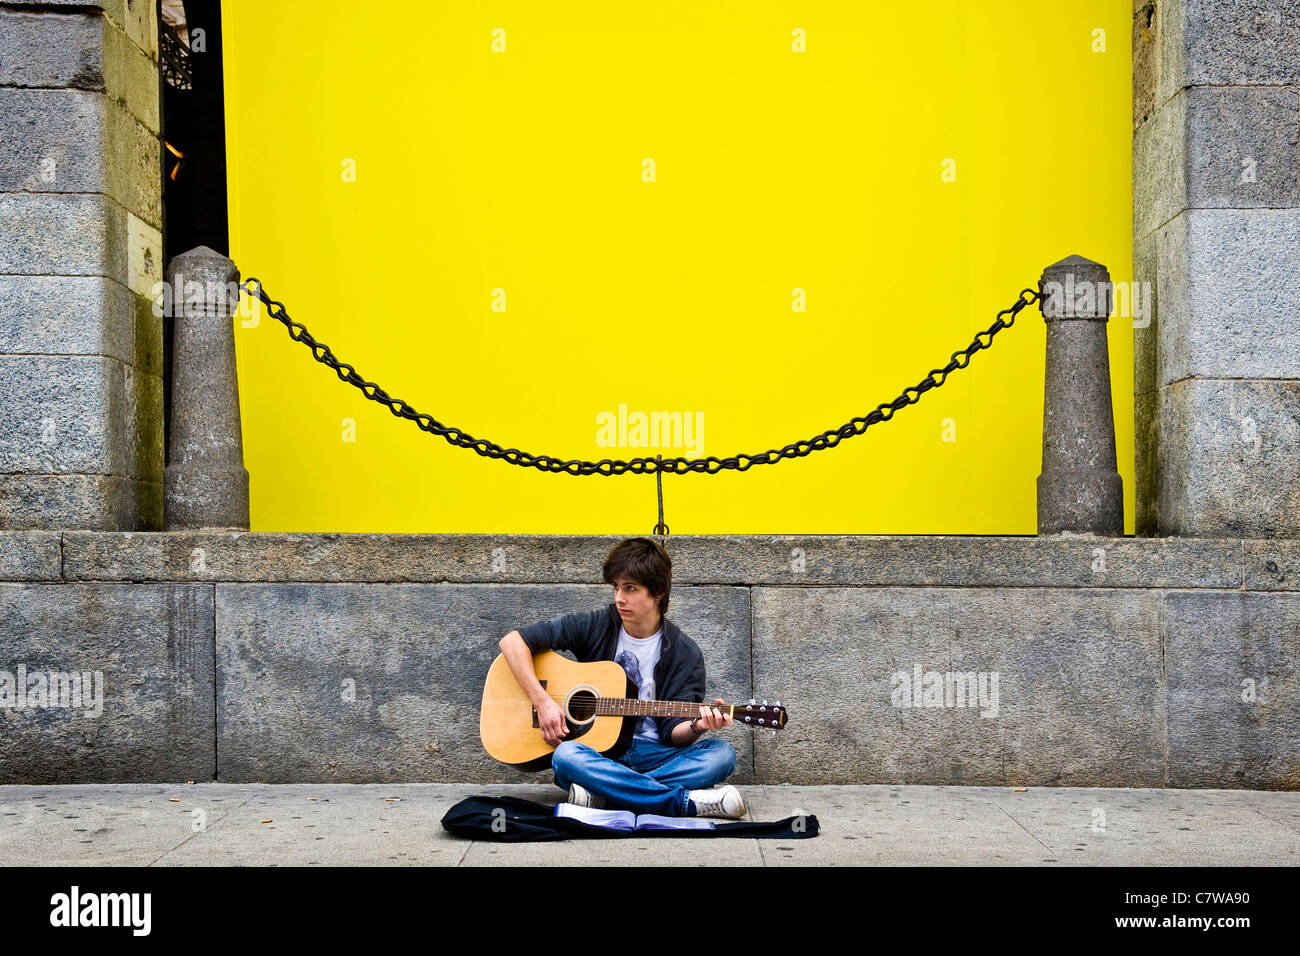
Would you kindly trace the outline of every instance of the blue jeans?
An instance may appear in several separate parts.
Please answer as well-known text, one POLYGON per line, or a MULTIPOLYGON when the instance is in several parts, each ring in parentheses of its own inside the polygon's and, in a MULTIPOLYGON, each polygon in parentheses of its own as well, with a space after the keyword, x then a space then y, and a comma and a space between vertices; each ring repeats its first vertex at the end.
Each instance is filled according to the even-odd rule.
POLYGON ((628 749, 621 757, 609 758, 577 740, 561 742, 554 752, 552 765, 557 785, 566 790, 575 783, 606 800, 610 807, 637 812, 670 816, 688 816, 688 790, 709 788, 725 779, 735 769, 736 751, 728 741, 717 738, 702 739, 682 747, 667 745, 641 737, 634 737, 628 749))

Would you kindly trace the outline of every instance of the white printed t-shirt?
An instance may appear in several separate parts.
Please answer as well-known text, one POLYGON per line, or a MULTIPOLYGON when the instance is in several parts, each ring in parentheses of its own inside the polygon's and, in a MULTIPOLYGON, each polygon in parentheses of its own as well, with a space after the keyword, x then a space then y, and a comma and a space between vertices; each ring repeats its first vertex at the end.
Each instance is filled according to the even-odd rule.
MULTIPOLYGON (((647 638, 632 637, 621 625, 616 659, 638 687, 638 700, 655 700, 655 686, 654 671, 659 659, 663 627, 647 638)), ((638 722, 635 736, 642 737, 658 742, 657 718, 645 717, 638 722)))

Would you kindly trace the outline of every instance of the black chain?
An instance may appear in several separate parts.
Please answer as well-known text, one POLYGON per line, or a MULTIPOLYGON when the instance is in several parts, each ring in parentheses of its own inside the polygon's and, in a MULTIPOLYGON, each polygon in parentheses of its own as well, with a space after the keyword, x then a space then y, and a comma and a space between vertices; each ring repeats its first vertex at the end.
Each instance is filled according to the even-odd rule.
MULTIPOLYGON (((514 448, 506 449, 492 442, 476 438, 457 428, 444 426, 427 414, 419 413, 402 400, 392 398, 376 384, 365 380, 349 365, 338 361, 327 346, 316 341, 304 326, 291 320, 281 302, 269 298, 258 279, 251 277, 241 284, 242 291, 263 301, 270 316, 285 324, 292 339, 308 344, 316 360, 334 369, 339 378, 361 389, 368 399, 386 404, 394 416, 414 420, 421 429, 439 435, 457 447, 471 448, 481 456, 503 459, 511 464, 576 475, 618 475, 628 472, 643 474, 703 472, 711 475, 725 469, 744 471, 754 465, 774 464, 786 458, 806 456, 814 451, 835 447, 841 439, 861 434, 870 425, 890 420, 895 412, 918 401, 925 392, 942 385, 953 370, 965 368, 975 353, 991 346, 993 336, 1002 329, 1011 327, 1019 311, 1044 297, 1038 290, 1024 289, 1013 306, 999 312, 991 328, 977 334, 970 347, 954 352, 946 367, 933 370, 915 386, 905 389, 898 398, 817 437, 754 455, 738 455, 727 458, 636 458, 629 461, 604 459, 598 462, 579 460, 564 461, 545 455, 535 456, 514 448)), ((662 522, 662 499, 659 525, 667 532, 662 522)))

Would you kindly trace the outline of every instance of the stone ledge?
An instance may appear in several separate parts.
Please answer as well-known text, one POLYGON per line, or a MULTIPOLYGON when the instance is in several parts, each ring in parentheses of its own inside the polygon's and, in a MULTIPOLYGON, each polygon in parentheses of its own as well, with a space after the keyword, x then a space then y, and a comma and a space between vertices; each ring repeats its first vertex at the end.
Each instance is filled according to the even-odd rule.
POLYGON ((1292 542, 1248 540, 1243 542, 1243 561, 1246 574, 1244 584, 1246 590, 1297 590, 1300 585, 1300 541, 1292 542))
MULTIPOLYGON (((903 586, 1177 588, 1240 589, 1244 579, 1265 581, 1271 573, 1265 562, 1292 567, 1300 558, 1300 542, 1262 542, 1251 552, 1254 565, 1243 566, 1243 542, 1236 539, 1149 538, 1102 538, 1087 536, 682 536, 669 538, 675 584, 903 586)), ((63 540, 65 576, 68 581, 527 583, 597 583, 604 556, 623 536, 460 534, 289 533, 204 531, 154 532, 67 531, 63 540)), ((1284 581, 1267 588, 1287 590, 1293 586, 1284 581)))
POLYGON ((0 531, 0 581, 60 581, 62 572, 61 531, 0 531))

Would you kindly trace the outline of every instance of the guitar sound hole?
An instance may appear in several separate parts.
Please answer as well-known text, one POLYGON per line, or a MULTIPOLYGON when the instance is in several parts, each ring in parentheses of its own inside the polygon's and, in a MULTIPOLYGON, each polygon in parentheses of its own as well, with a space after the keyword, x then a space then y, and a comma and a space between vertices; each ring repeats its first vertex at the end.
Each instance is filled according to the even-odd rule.
POLYGON ((592 720, 595 715, 597 696, 589 691, 576 691, 569 699, 568 709, 570 717, 575 721, 584 723, 592 720))

